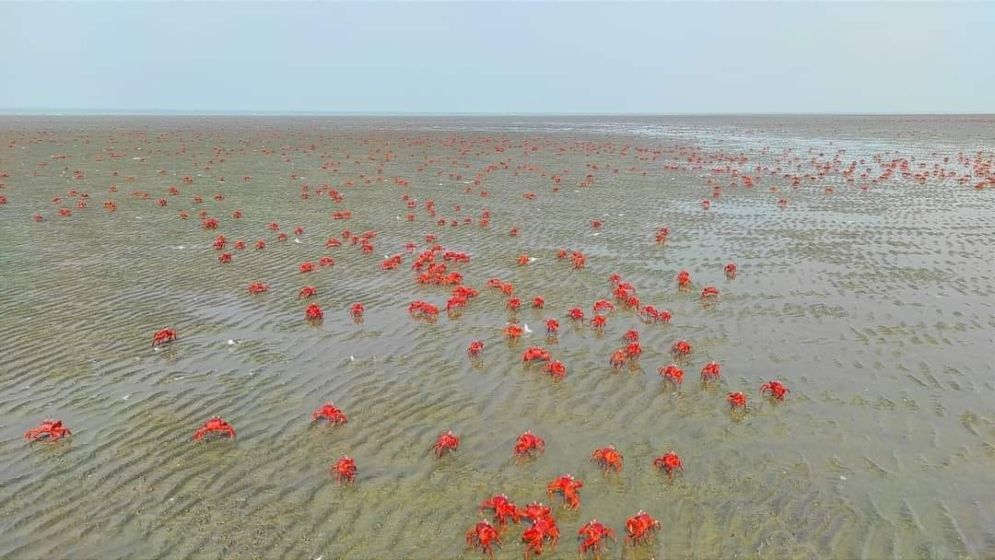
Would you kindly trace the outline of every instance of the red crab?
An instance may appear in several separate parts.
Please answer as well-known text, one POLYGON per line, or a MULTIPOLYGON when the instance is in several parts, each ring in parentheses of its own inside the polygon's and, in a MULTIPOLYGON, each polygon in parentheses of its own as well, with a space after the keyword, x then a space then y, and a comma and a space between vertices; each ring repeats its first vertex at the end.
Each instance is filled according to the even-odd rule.
POLYGON ((552 516, 552 511, 550 507, 546 506, 540 502, 532 502, 519 511, 520 516, 527 519, 532 522, 536 521, 543 518, 547 518, 552 516))
POLYGON ((701 376, 702 380, 717 380, 720 376, 720 366, 716 361, 712 361, 705 364, 701 370, 701 376))
POLYGON ((661 323, 668 323, 671 321, 672 315, 670 311, 666 310, 658 310, 654 307, 649 305, 642 308, 641 313, 645 321, 661 323))
POLYGON ((64 437, 72 435, 71 431, 63 425, 62 420, 55 420, 47 419, 42 422, 36 427, 26 431, 24 438, 30 441, 36 441, 42 439, 46 439, 51 442, 56 441, 64 437))
POLYGON ((670 364, 666 366, 659 368, 658 372, 664 379, 672 382, 678 386, 682 383, 684 375, 684 371, 675 364, 670 364))
POLYGON ((626 342, 638 342, 640 336, 638 331, 633 329, 629 329, 623 336, 623 340, 626 342))
POLYGON ((261 282, 252 282, 248 287, 248 292, 253 295, 254 295, 266 292, 269 290, 269 286, 261 282))
POLYGON ((155 347, 174 341, 178 339, 178 335, 175 329, 166 327, 158 330, 154 333, 153 338, 152 346, 155 347))
POLYGON ((446 310, 448 314, 453 314, 454 312, 459 310, 467 304, 468 300, 466 297, 459 295, 455 295, 448 299, 446 305, 446 310))
POLYGON ((497 287, 501 292, 502 294, 509 297, 513 294, 514 290, 514 286, 510 283, 502 283, 497 287))
POLYGON ((593 312, 597 314, 603 312, 615 312, 615 306, 609 301, 601 299, 595 302, 593 306, 593 312))
POLYGON ((409 305, 408 311, 413 317, 426 319, 430 321, 434 320, 438 314, 438 308, 433 304, 420 300, 416 300, 409 305))
POLYGON ((198 429, 193 434, 192 440, 199 441, 209 434, 214 433, 226 436, 231 439, 235 439, 236 435, 235 431, 232 425, 219 417, 216 416, 209 419, 198 429))
POLYGON ((513 341, 517 341, 524 332, 521 326, 515 324, 511 324, 506 326, 504 330, 504 334, 509 340, 513 341))
POLYGON ((323 256, 319 258, 318 264, 322 267, 334 266, 335 262, 331 256, 323 256))
POLYGON ((544 369, 546 373, 549 373, 551 377, 557 380, 563 379, 566 375, 566 369, 564 365, 561 361, 557 360, 552 361, 548 362, 544 369))
POLYGON ((564 499, 564 505, 569 509, 577 509, 580 505, 579 489, 583 487, 583 482, 576 479, 570 474, 565 474, 558 477, 548 484, 547 489, 547 494, 551 496, 557 492, 561 492, 564 499))
POLYGON ((545 444, 544 440, 530 431, 527 431, 519 436, 514 447, 514 454, 519 457, 530 457, 543 453, 545 448, 545 444))
POLYGON ((737 265, 731 262, 726 264, 724 268, 725 274, 728 278, 735 278, 737 271, 737 265))
POLYGON ((542 309, 544 306, 545 302, 543 297, 541 296, 535 296, 532 302, 532 307, 535 309, 542 309))
POLYGON ((518 266, 525 266, 529 264, 530 260, 528 255, 522 255, 518 256, 517 261, 518 266))
POLYGON ((459 438, 450 430, 439 435, 433 447, 435 453, 437 457, 441 457, 448 452, 458 450, 460 443, 459 438))
POLYGON ((312 286, 305 286, 300 289, 298 295, 298 299, 307 299, 313 297, 316 293, 316 288, 312 286))
POLYGON ((622 471, 623 463, 623 456, 617 450, 614 445, 610 445, 603 448, 596 449, 591 456, 591 460, 597 463, 603 470, 606 473, 611 470, 618 472, 622 471))
POLYGON ((312 422, 316 422, 323 419, 326 420, 328 425, 335 425, 347 423, 348 419, 345 413, 333 404, 329 402, 316 409, 312 414, 312 422))
POLYGON ((299 265, 299 273, 312 273, 315 269, 314 264, 311 262, 304 262, 299 265))
POLYGON ((511 297, 513 298, 508 299, 506 303, 506 308, 510 311, 514 312, 518 310, 521 306, 521 302, 520 298, 516 297, 511 297))
POLYGON ((568 317, 573 320, 578 321, 584 321, 584 311, 577 307, 573 307, 568 312, 568 317))
POLYGON ((575 269, 583 269, 586 265, 586 257, 582 252, 574 251, 571 256, 573 267, 575 269))
POLYGON ((664 471, 672 479, 676 471, 681 471, 682 473, 684 469, 680 457, 674 451, 670 451, 654 459, 653 464, 656 467, 664 471))
POLYGON ((771 380, 761 386, 761 395, 768 395, 777 400, 784 400, 785 395, 789 392, 788 388, 779 381, 775 380, 771 380))
POLYGON ((639 544, 646 541, 652 535, 654 531, 660 529, 661 525, 659 521, 656 520, 644 511, 640 510, 637 514, 629 518, 626 523, 627 540, 634 544, 639 544))
POLYGON ((261 250, 265 249, 266 245, 266 241, 259 239, 255 244, 255 249, 257 250, 261 250))
POLYGON ((683 340, 678 340, 672 345, 671 349, 671 353, 679 357, 683 357, 689 355, 692 351, 692 346, 687 341, 683 340))
POLYGON ((555 318, 551 318, 546 320, 547 335, 551 336, 555 336, 559 329, 559 323, 555 318))
POLYGON ((350 315, 353 319, 358 320, 362 318, 365 312, 365 306, 361 303, 356 302, 350 308, 350 315))
POLYGON ((713 299, 719 297, 719 291, 716 287, 712 286, 706 286, 702 289, 701 296, 700 294, 701 299, 713 299))
POLYGON ((232 254, 228 253, 222 253, 218 258, 219 263, 223 264, 227 264, 232 262, 233 256, 232 254))
POLYGON ((745 409, 747 405, 747 398, 745 394, 741 392, 734 392, 728 394, 726 399, 730 406, 734 409, 738 408, 745 409))
POLYGON ((309 321, 320 321, 323 317, 323 312, 320 306, 317 304, 312 303, 306 308, 305 313, 306 319, 309 321))
POLYGON ((579 547, 580 554, 585 555, 592 550, 596 559, 600 558, 600 554, 605 544, 604 539, 616 540, 614 531, 596 520, 597 519, 593 519, 581 527, 578 532, 578 537, 583 539, 579 547))
POLYGON ((478 340, 473 340, 469 345, 467 350, 467 354, 469 358, 473 359, 478 358, 480 354, 484 349, 485 345, 482 341, 478 340))
POLYGON ((506 497, 503 493, 492 497, 481 503, 480 510, 490 509, 494 511, 495 522, 500 526, 505 526, 509 520, 518 524, 522 513, 517 506, 506 497))
POLYGON ((534 346, 526 349, 523 353, 523 362, 529 364, 535 361, 543 361, 547 362, 551 360, 551 354, 546 350, 538 346, 534 346))
POLYGON ((619 348, 614 351, 610 357, 609 364, 617 370, 621 369, 625 364, 627 360, 626 352, 624 348, 619 348))
POLYGON ((331 471, 335 476, 339 483, 354 483, 357 472, 357 468, 354 459, 347 456, 343 456, 331 467, 331 471))
POLYGON ((522 537, 522 541, 526 543, 525 560, 528 560, 530 552, 538 556, 542 554, 544 543, 549 540, 550 545, 554 547, 559 537, 559 530, 551 514, 534 520, 532 526, 524 531, 522 537))
POLYGON ((635 360, 640 356, 642 352, 641 345, 637 342, 631 342, 625 347, 625 351, 627 358, 635 360))
POLYGON ((215 239, 213 246, 214 246, 214 249, 219 251, 224 249, 227 243, 227 240, 225 236, 219 234, 215 239))
POLYGON ((482 553, 493 557, 493 546, 501 547, 500 537, 496 529, 486 520, 481 520, 472 528, 468 530, 465 535, 467 545, 475 550, 479 548, 482 553))
POLYGON ((682 270, 678 273, 677 278, 678 286, 681 288, 686 288, 690 287, 691 283, 691 277, 689 272, 685 270, 682 270))
POLYGON ((595 315, 591 320, 591 327, 595 329, 600 330, 604 328, 606 324, 606 317, 602 315, 595 315))

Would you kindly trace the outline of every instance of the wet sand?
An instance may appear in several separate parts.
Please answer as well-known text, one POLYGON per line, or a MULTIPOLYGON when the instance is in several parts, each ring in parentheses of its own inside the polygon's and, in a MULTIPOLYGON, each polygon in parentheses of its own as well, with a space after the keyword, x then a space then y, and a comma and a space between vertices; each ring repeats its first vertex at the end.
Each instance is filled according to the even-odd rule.
MULTIPOLYGON (((394 558, 479 557, 463 540, 483 499, 501 491, 518 503, 553 502, 563 538, 544 558, 577 558, 577 527, 595 516, 620 534, 606 557, 987 558, 995 556, 995 388, 991 350, 995 336, 995 190, 974 187, 993 171, 995 117, 510 117, 384 118, 2 117, 0 121, 0 193, 8 201, 0 207, 0 557, 394 558), (481 292, 460 315, 428 323, 407 316, 413 299, 444 306, 452 287, 417 285, 405 243, 426 251, 428 233, 447 249, 470 253, 471 263, 448 265, 481 292), (610 296, 612 272, 634 285, 642 302, 672 311, 671 324, 647 324, 621 305, 602 332, 566 319, 566 311, 610 296), (664 525, 652 544, 622 550, 623 522, 642 508, 664 525), (580 511, 566 511, 546 495, 546 483, 565 472, 584 480, 580 511), (694 344, 682 387, 665 384, 657 373, 678 338, 694 344), (70 441, 27 445, 23 432, 46 417, 60 418, 75 432, 70 441), (524 348, 543 345, 568 367, 562 382, 521 364, 524 348), (193 431, 212 414, 224 417, 239 431, 236 441, 190 442, 193 431), (607 359, 634 327, 644 350, 636 366, 616 373, 607 359), (546 438, 545 455, 516 465, 511 446, 527 428, 546 438), (611 443, 625 455, 624 470, 606 478, 588 458, 594 449, 611 443), (334 429, 309 425, 311 411, 329 399, 349 413, 349 423, 334 429), (343 453, 355 457, 360 472, 354 485, 338 485, 328 468, 343 453), (652 458, 672 449, 681 454, 686 471, 672 480, 653 469, 652 458), (459 452, 437 460, 429 449, 438 433, 450 428, 463 438, 459 452), (512 316, 489 278, 512 282, 524 308, 512 316), (248 245, 222 265, 212 244, 219 233, 248 245), (761 398, 760 385, 780 379, 791 389, 783 403, 761 398), (698 382, 698 370, 711 359, 722 363, 722 380, 708 387, 698 382), (364 254, 342 232, 376 231, 373 254, 364 254), (178 329, 180 340, 153 351, 150 336, 163 325, 178 329), (730 414, 725 395, 743 390, 751 401, 746 414, 730 414), (511 319, 532 329, 516 344, 503 341, 502 329, 511 319), (555 255, 562 248, 584 252, 588 266, 578 271, 555 255), (301 275, 298 264, 331 255, 336 264, 301 275), (466 359, 466 345, 477 338, 487 343, 479 364, 466 359), (697 293, 708 284, 721 290, 716 303, 703 306, 697 293), (691 272, 695 289, 681 293, 674 278, 681 269, 691 272), (325 309, 320 325, 303 320, 310 301, 325 309), (556 342, 545 340, 546 317, 562 323, 556 342), (404 262, 394 271, 381 271, 382 259, 400 253, 404 262), (361 324, 347 313, 354 301, 367 307, 361 324), (218 230, 202 229, 200 211, 220 221, 218 230), (304 284, 318 288, 309 302, 296 299, 304 284), (269 292, 250 296, 246 286, 259 280, 269 292), (545 297, 545 310, 527 308, 534 295, 545 297), (671 230, 665 245, 653 242, 660 227, 671 230), (734 280, 722 272, 730 260, 739 266, 734 280), (342 247, 325 248, 329 236, 344 240, 342 247), (522 253, 538 260, 516 267, 522 253), (289 236, 279 242, 271 221, 289 236)), ((522 526, 511 527, 496 558, 520 558, 522 526)))

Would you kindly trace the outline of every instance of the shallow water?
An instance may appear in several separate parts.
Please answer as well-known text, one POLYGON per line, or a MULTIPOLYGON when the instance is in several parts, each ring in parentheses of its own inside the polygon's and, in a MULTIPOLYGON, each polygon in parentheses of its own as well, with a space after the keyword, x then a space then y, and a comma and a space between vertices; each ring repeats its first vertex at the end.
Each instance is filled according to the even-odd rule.
MULTIPOLYGON (((606 558, 692 557, 995 558, 995 339, 995 191, 933 174, 921 183, 897 171, 890 179, 846 181, 840 170, 855 159, 876 178, 893 158, 967 174, 958 157, 993 159, 995 117, 441 118, 6 118, 0 119, 0 167, 7 204, 0 207, 0 557, 140 557, 477 558, 463 540, 482 500, 501 491, 521 505, 547 498, 545 485, 560 473, 573 473, 585 483, 579 512, 555 509, 563 538, 542 557, 577 558, 576 528, 594 516, 620 533, 606 558), (380 271, 380 260, 431 233, 448 249, 471 253, 472 262, 455 266, 481 293, 460 316, 429 323, 409 318, 407 304, 421 298, 443 307, 450 289, 415 284, 409 254, 395 271, 380 271), (612 296, 607 277, 615 271, 636 287, 643 303, 673 311, 671 325, 649 325, 621 306, 601 334, 565 319, 566 309, 612 296), (500 335, 510 317, 503 297, 484 285, 493 276, 512 282, 525 303, 541 293, 547 308, 516 313, 534 331, 513 345, 500 335), (650 545, 626 549, 621 543, 625 519, 642 508, 663 522, 663 529, 650 545), (683 388, 664 385, 656 370, 671 361, 669 346, 682 337, 694 344, 683 388), (521 351, 532 343, 547 346, 569 371, 560 383, 520 362, 521 351), (606 362, 629 328, 639 329, 644 352, 637 367, 617 373, 606 362), (46 417, 61 418, 75 433, 69 442, 28 445, 22 433, 46 417), (192 431, 215 413, 234 423, 238 440, 192 444, 192 431), (517 464, 510 453, 516 436, 529 428, 547 440, 545 455, 517 464), (334 429, 309 427, 310 411, 329 399, 349 413, 350 423, 334 429), (324 240, 345 230, 378 232, 371 256, 349 244, 326 250, 324 240), (611 442, 626 456, 622 474, 604 477, 588 457, 611 442), (316 286, 325 321, 309 325, 295 294, 305 283, 316 286), (338 486, 327 469, 343 453, 356 458, 360 473, 354 485, 338 486), (437 434, 449 428, 463 438, 459 452, 437 461, 428 450, 437 434), (672 481, 652 468, 652 458, 673 448, 687 469, 672 481), (212 245, 217 232, 250 245, 222 266, 212 245), (781 404, 760 397, 759 385, 777 377, 792 390, 781 404), (722 381, 702 387, 696 373, 709 359, 722 362, 722 381), (149 348, 152 331, 168 324, 181 338, 158 351, 149 348), (555 257, 559 247, 583 251, 589 259, 581 271, 555 257), (751 403, 746 414, 730 414, 724 395, 745 391, 751 403), (331 254, 336 265, 300 275, 297 264, 331 254), (487 343, 480 365, 469 362, 464 351, 473 338, 487 343), (696 292, 709 283, 722 291, 716 304, 703 307, 696 292), (696 290, 679 293, 674 278, 681 268, 691 272, 696 290), (203 209, 222 222, 218 231, 203 231, 196 213, 203 209), (545 317, 560 318, 558 341, 545 341, 545 317), (281 243, 265 225, 306 231, 281 243), (342 204, 316 194, 326 184, 343 193, 342 204), (87 209, 77 209, 69 190, 91 193, 87 209), (253 280, 269 283, 269 293, 252 296, 245 289, 253 280), (346 309, 361 300, 366 320, 355 324, 346 309), (474 225, 436 226, 437 217, 461 220, 470 215, 474 225), (712 195, 711 182, 723 187, 706 212, 699 202, 712 195), (784 173, 813 175, 793 189, 784 173), (757 178, 747 189, 726 168, 757 178), (672 231, 664 246, 652 239, 663 225, 672 231), (475 174, 507 161, 475 187, 475 174), (729 260, 740 266, 735 280, 722 274, 729 260), (539 259, 525 268, 514 265, 520 253, 539 259), (347 208, 353 219, 333 221, 329 213, 347 208), (492 212, 490 227, 476 225, 484 208, 492 212), (405 192, 419 201, 413 211, 400 198, 405 192), (427 199, 435 200, 438 217, 425 213, 427 199), (565 176, 554 193, 552 174, 565 176), (593 186, 577 185, 590 172, 593 186)), ((520 527, 511 528, 497 558, 521 556, 520 527)))

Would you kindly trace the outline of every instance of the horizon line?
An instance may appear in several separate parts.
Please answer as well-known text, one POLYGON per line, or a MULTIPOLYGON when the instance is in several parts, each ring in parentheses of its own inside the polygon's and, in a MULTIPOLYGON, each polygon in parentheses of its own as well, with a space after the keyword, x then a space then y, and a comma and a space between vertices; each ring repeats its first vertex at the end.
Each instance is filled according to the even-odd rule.
POLYGON ((472 112, 364 111, 320 111, 304 110, 300 111, 268 110, 253 111, 237 110, 226 111, 210 110, 110 109, 78 109, 68 108, 24 109, 0 108, 0 117, 25 116, 194 116, 202 117, 219 116, 247 116, 352 117, 472 117, 476 116, 499 117, 656 117, 767 116, 921 116, 995 116, 995 112, 938 112, 934 111, 912 112, 882 112, 878 111, 858 112, 661 112, 521 112, 494 112, 490 111, 472 112))

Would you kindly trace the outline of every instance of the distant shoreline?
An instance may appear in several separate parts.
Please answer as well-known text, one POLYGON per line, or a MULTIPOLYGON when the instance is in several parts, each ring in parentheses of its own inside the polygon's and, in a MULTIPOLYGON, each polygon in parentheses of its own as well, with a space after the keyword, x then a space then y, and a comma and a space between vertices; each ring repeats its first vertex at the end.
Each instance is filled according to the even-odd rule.
POLYGON ((899 113, 872 112, 866 113, 738 113, 734 112, 698 113, 522 113, 475 112, 461 113, 378 112, 244 111, 169 111, 147 110, 114 110, 110 109, 86 110, 31 109, 27 110, 7 109, 0 109, 0 117, 22 117, 29 116, 52 117, 95 117, 118 116, 155 117, 357 117, 439 118, 454 117, 530 118, 553 117, 618 117, 629 118, 652 117, 697 117, 701 118, 718 117, 726 118, 731 117, 995 117, 995 113, 961 113, 957 112, 899 113))

